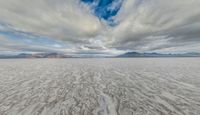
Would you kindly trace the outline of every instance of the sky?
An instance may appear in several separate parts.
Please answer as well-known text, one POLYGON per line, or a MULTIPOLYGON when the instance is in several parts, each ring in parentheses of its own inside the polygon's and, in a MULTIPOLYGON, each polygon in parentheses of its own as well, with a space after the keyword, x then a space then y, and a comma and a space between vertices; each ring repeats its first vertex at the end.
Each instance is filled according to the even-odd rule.
POLYGON ((32 52, 54 52, 70 54, 103 55, 118 55, 122 53, 130 51, 145 52, 173 53, 196 52, 200 52, 200 0, 177 0, 173 1, 165 0, 0 0, 0 53, 32 52))

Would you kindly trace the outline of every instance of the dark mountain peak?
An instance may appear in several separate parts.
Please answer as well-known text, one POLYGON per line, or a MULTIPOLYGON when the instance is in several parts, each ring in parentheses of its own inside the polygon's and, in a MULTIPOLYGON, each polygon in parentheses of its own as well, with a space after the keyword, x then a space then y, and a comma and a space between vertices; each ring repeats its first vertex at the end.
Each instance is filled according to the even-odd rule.
POLYGON ((6 58, 4 59, 9 58, 67 58, 72 57, 64 54, 58 53, 52 52, 54 53, 32 53, 34 54, 26 53, 21 53, 17 55, 9 55, 11 56, 0 55, 0 58, 6 58))
POLYGON ((118 57, 200 57, 200 53, 193 53, 195 52, 190 53, 178 54, 170 54, 172 53, 167 54, 155 53, 157 52, 150 53, 146 53, 132 52, 128 52, 126 53, 125 53, 121 55, 117 56, 118 57))

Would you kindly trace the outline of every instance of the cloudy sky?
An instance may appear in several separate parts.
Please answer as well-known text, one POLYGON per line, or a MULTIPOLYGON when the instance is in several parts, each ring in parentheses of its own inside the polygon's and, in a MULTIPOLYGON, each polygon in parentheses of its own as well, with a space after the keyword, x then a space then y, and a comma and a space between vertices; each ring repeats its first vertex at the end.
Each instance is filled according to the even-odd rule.
POLYGON ((150 52, 172 53, 181 52, 200 52, 200 0, 176 0, 172 1, 166 0, 0 0, 0 53, 11 52, 59 52, 71 54, 108 55, 117 55, 127 51, 150 52))

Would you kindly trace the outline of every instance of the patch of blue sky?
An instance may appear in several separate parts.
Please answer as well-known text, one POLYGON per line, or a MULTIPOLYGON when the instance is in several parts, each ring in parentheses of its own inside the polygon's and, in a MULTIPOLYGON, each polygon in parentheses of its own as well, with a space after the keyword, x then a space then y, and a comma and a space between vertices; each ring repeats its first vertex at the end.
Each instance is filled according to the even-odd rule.
POLYGON ((117 15, 117 14, 120 9, 123 2, 123 0, 80 0, 83 2, 87 4, 91 5, 91 10, 93 10, 95 16, 96 15, 99 19, 103 19, 107 21, 110 26, 111 24, 111 26, 116 24, 116 23, 112 18, 112 17, 117 15))

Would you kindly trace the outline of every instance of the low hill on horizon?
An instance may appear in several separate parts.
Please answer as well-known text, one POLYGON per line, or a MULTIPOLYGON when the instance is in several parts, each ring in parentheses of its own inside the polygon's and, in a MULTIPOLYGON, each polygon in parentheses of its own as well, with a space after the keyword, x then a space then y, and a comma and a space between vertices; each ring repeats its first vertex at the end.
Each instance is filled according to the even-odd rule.
POLYGON ((200 57, 200 53, 186 53, 180 54, 176 53, 178 54, 174 54, 168 53, 170 54, 155 53, 146 53, 132 52, 129 52, 122 54, 116 57, 120 58, 124 58, 139 57, 200 57))
POLYGON ((4 59, 17 58, 71 58, 72 56, 67 55, 59 53, 33 53, 35 54, 27 53, 19 53, 21 54, 13 55, 0 55, 0 59, 4 59))
MULTIPOLYGON (((11 55, 0 54, 0 59, 6 59, 23 58, 93 58, 98 57, 99 59, 99 56, 92 55, 90 56, 81 56, 71 55, 59 53, 32 53, 34 54, 30 53, 19 53, 21 54, 11 55)), ((170 54, 153 53, 146 53, 132 52, 128 52, 117 56, 102 56, 102 58, 126 58, 143 57, 200 57, 200 53, 192 53, 176 54, 172 54, 168 53, 170 54)))

